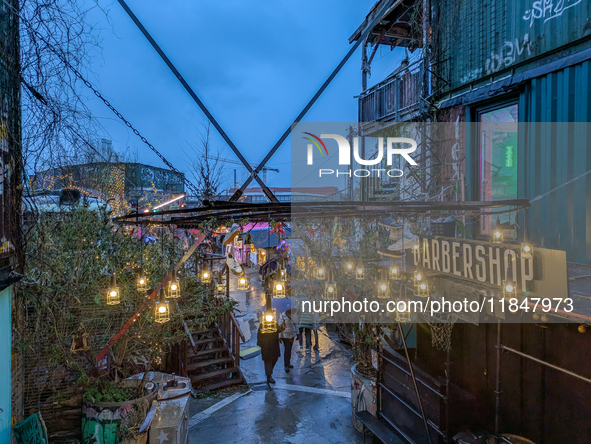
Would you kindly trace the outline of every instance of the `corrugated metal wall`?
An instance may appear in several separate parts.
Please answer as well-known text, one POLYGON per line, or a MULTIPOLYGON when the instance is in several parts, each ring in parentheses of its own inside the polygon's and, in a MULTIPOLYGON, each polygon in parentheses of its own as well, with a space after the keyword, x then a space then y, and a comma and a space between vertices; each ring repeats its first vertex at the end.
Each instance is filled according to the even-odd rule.
MULTIPOLYGON (((532 198, 548 191, 591 169, 591 124, 586 123, 591 121, 591 62, 588 61, 535 79, 527 84, 519 104, 524 108, 520 113, 520 120, 527 122, 572 122, 568 123, 528 125, 522 139, 526 147, 520 160, 520 197, 532 198)), ((591 264, 591 173, 534 203, 528 214, 531 238, 538 243, 543 242, 546 248, 566 250, 568 262, 591 264)))
POLYGON ((444 88, 450 91, 493 76, 498 78, 507 74, 510 69, 527 64, 535 58, 588 36, 591 32, 588 20, 591 15, 591 3, 587 0, 438 0, 439 25, 435 25, 437 40, 438 59, 445 62, 441 68, 441 76, 450 83, 444 88))

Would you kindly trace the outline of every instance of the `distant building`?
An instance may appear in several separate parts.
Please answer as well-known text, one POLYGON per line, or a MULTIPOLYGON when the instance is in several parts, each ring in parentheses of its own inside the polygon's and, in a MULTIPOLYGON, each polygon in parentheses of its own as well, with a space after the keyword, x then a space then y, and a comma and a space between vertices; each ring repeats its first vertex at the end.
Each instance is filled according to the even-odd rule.
POLYGON ((184 174, 180 173, 182 177, 169 170, 139 163, 121 162, 97 162, 85 164, 65 166, 44 171, 37 172, 33 182, 33 186, 36 192, 50 192, 67 188, 76 188, 84 195, 95 197, 109 201, 116 212, 118 201, 127 203, 138 201, 140 207, 147 206, 151 203, 158 203, 172 195, 185 193, 184 174))
MULTIPOLYGON (((270 189, 280 202, 302 202, 339 200, 338 198, 339 192, 337 187, 297 187, 293 188, 289 187, 270 187, 270 189)), ((270 201, 261 188, 247 188, 240 200, 255 203, 265 203, 270 201)), ((233 188, 228 191, 230 196, 237 190, 233 188)))

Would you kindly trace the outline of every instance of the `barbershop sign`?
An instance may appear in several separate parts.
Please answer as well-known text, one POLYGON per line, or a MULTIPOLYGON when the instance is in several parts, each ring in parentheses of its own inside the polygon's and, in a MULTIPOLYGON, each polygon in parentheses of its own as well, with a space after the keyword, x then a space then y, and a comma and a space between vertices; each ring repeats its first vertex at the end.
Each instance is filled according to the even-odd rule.
POLYGON ((429 271, 501 288, 505 282, 517 285, 518 292, 540 292, 557 291, 561 293, 568 292, 566 255, 563 251, 534 248, 532 253, 523 253, 521 245, 485 242, 436 236, 421 236, 418 249, 413 250, 414 265, 423 269, 429 271))

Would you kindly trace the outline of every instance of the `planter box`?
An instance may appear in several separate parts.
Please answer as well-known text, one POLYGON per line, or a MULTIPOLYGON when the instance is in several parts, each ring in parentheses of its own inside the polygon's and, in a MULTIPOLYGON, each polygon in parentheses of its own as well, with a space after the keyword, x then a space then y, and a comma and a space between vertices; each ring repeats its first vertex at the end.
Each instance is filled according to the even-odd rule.
POLYGON ((357 431, 363 434, 364 428, 363 424, 359 420, 355 418, 355 412, 366 411, 370 412, 373 416, 377 417, 377 390, 376 379, 360 374, 357 370, 357 363, 351 369, 351 378, 352 376, 351 392, 352 424, 357 431))

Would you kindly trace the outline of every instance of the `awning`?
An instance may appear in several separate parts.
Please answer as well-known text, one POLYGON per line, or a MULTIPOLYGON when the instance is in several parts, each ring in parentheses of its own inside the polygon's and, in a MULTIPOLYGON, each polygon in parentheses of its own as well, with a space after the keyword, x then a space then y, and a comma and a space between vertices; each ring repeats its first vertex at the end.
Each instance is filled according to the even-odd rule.
MULTIPOLYGON (((271 228, 261 230, 257 229, 251 230, 249 234, 253 244, 254 244, 255 248, 269 248, 278 246, 279 240, 277 234, 270 232, 271 228)), ((290 228, 283 226, 285 233, 284 238, 290 237, 290 228)))

